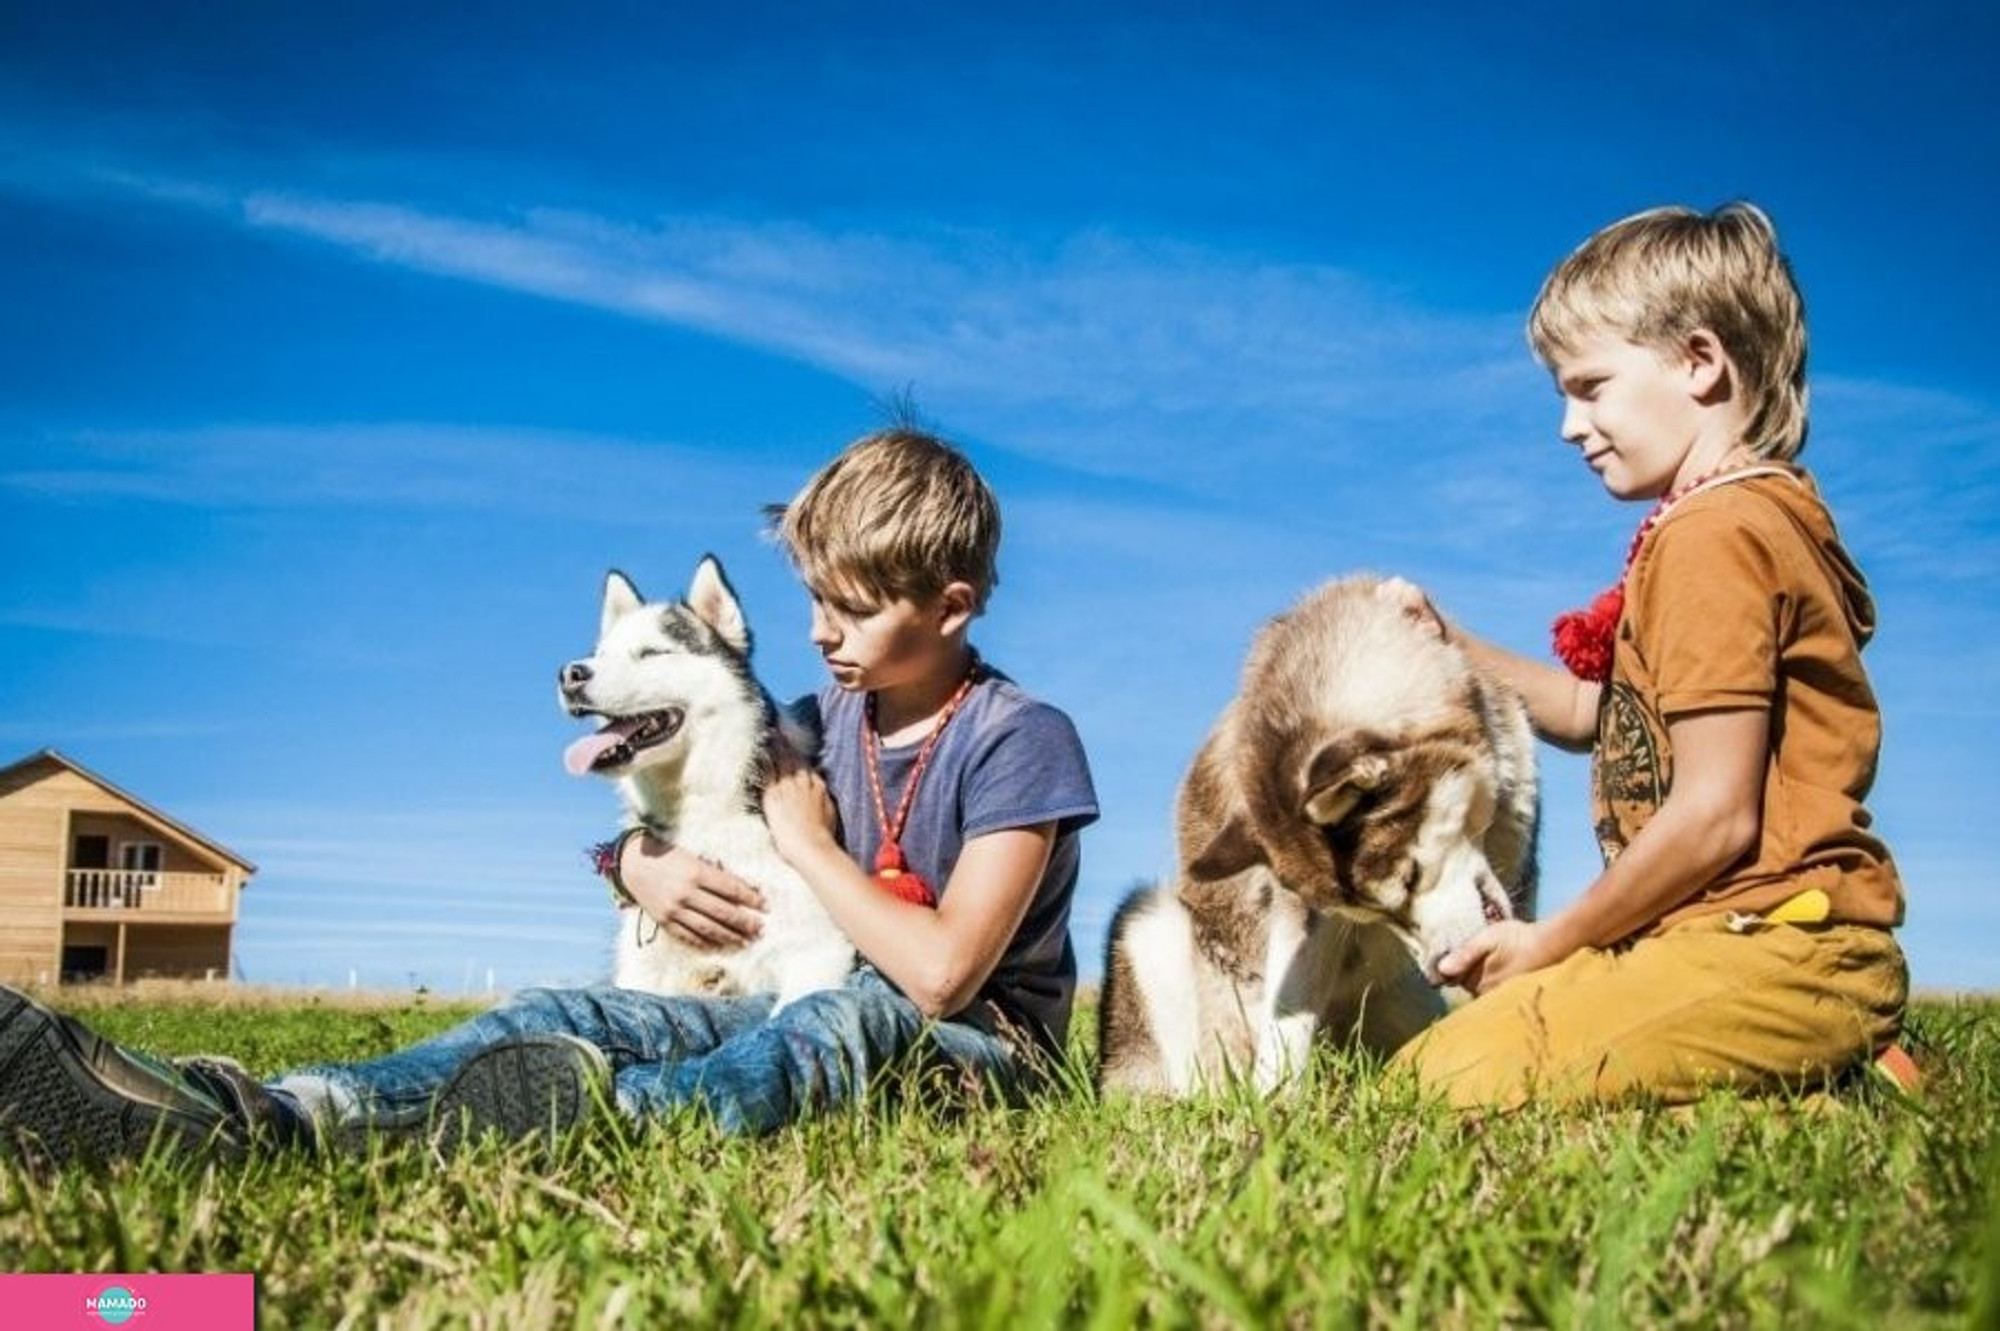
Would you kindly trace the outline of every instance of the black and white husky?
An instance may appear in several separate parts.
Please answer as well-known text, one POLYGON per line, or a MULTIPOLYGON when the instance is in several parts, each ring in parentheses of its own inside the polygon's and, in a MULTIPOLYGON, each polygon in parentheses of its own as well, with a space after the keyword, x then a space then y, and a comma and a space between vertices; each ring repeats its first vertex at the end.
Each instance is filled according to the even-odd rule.
POLYGON ((1330 582, 1263 627, 1251 648, 1238 693, 1215 724, 1182 783, 1176 811, 1180 869, 1174 882, 1132 894, 1112 922, 1100 1008, 1100 1088, 1179 1095, 1245 1073, 1267 1092, 1299 1073, 1314 1038, 1352 1041, 1386 1054, 1447 1010, 1437 962, 1491 921, 1531 912, 1536 884, 1537 787, 1531 732, 1521 698, 1405 612, 1410 584, 1361 576, 1330 582))
POLYGON ((621 908, 613 980, 618 986, 666 994, 777 993, 780 1006, 810 992, 838 986, 853 967, 855 952, 803 880, 778 854, 761 811, 761 793, 771 771, 770 744, 780 734, 810 761, 819 749, 817 730, 779 707, 751 671, 749 626, 717 560, 708 555, 697 565, 685 602, 647 603, 623 573, 607 574, 597 650, 559 670, 559 699, 570 715, 602 718, 601 728, 568 748, 564 761, 573 774, 597 773, 617 781, 630 826, 645 826, 657 836, 734 874, 761 890, 768 910, 760 936, 736 950, 704 950, 681 943, 629 904, 621 908))

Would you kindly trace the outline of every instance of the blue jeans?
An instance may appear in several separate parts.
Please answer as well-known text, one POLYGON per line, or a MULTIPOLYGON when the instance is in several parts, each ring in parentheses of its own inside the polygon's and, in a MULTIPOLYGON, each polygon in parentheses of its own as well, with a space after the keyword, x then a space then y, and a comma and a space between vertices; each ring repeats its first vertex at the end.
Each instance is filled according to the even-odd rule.
POLYGON ((688 1106, 706 1111, 725 1132, 766 1133, 809 1114, 855 1103, 877 1074, 896 1066, 945 1075, 957 1086, 1011 1096, 1027 1089, 1033 1063, 1005 1039, 962 1021, 930 1021, 877 971, 863 966, 841 988, 810 994, 773 1014, 774 997, 665 997, 607 986, 584 989, 532 989, 433 1038, 363 1064, 309 1066, 287 1074, 272 1084, 330 1126, 405 1126, 423 1123, 439 1090, 472 1055, 519 1034, 560 1032, 580 1037, 604 1052, 613 1068, 616 1106, 634 1120, 688 1106))

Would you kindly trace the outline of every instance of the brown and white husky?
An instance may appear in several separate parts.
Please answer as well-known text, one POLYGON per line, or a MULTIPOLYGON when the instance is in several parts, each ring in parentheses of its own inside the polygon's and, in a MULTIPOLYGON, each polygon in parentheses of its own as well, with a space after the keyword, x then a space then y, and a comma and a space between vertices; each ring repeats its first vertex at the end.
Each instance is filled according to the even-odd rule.
POLYGON ((1238 694, 1218 719, 1185 776, 1177 802, 1178 875, 1172 882, 1132 893, 1112 921, 1100 1007, 1100 1089, 1182 1094, 1242 1073, 1269 1092, 1298 1074, 1315 1037, 1355 1041, 1386 1054, 1410 1038, 1463 995, 1441 989, 1437 961, 1491 921, 1533 911, 1538 800, 1532 738, 1522 700, 1405 612, 1410 584, 1358 576, 1328 583, 1264 626, 1251 646, 1238 694))

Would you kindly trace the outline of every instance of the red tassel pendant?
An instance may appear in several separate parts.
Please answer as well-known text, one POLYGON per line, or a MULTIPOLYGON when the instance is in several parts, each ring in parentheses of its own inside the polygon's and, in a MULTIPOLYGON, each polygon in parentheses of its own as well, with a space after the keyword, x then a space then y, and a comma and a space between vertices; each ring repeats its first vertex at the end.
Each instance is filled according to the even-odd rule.
POLYGON ((1780 470, 1773 468, 1755 469, 1729 474, 1738 464, 1740 449, 1732 449, 1716 468, 1687 485, 1664 495, 1637 527, 1627 552, 1619 583, 1599 595, 1587 608, 1558 615, 1552 626, 1554 651, 1573 674, 1584 681, 1602 683, 1610 679, 1616 635, 1624 604, 1623 585, 1649 533, 1679 500, 1719 483, 1780 470))
POLYGON ((1553 646, 1556 654, 1576 677, 1586 681, 1602 683, 1610 678, 1616 629, 1622 613, 1624 597, 1622 583, 1600 594, 1586 609, 1564 613, 1553 624, 1553 646))
POLYGON ((898 898, 921 906, 934 907, 937 901, 935 893, 920 876, 909 870, 906 859, 897 843, 888 840, 879 849, 876 857, 874 877, 885 889, 898 898))
POLYGON ((979 676, 979 660, 974 654, 963 679, 941 709, 914 762, 893 819, 890 815, 882 783, 878 754, 879 741, 875 724, 875 697, 871 692, 861 713, 860 734, 872 799, 883 838, 876 857, 874 879, 887 891, 902 900, 928 908, 937 906, 937 893, 918 875, 911 871, 898 842, 910 815, 921 779, 945 727, 969 693, 979 676))

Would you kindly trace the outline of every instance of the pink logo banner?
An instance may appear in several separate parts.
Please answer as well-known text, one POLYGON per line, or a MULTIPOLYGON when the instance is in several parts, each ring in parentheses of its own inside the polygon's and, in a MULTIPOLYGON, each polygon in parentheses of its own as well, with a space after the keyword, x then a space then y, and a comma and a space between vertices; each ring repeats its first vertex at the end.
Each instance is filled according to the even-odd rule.
POLYGON ((248 1274, 0 1274, 0 1325, 40 1331, 99 1331, 107 1327, 128 1327, 135 1331, 254 1331, 256 1324, 255 1276, 248 1274))

